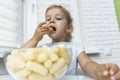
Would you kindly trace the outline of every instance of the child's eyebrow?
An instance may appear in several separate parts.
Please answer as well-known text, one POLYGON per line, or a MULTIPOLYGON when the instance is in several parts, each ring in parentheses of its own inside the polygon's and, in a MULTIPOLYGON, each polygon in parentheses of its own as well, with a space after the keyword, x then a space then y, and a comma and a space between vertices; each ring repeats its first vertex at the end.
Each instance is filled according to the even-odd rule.
POLYGON ((50 17, 50 15, 46 15, 45 17, 50 17))
MULTIPOLYGON (((62 14, 56 14, 55 16, 61 15, 59 16, 64 16, 63 12, 62 14)), ((46 17, 52 16, 50 15, 46 15, 46 17)))
MULTIPOLYGON (((58 16, 62 18, 66 18, 65 17, 64 13, 60 14, 57 14, 53 17, 58 17, 58 16)), ((46 15, 45 18, 48 19, 46 18, 51 18, 52 15, 46 15)))
POLYGON ((65 18, 65 15, 63 14, 56 14, 56 18, 58 16, 62 18, 65 18))
POLYGON ((56 14, 56 16, 60 16, 58 15, 63 16, 63 14, 62 14, 56 14))

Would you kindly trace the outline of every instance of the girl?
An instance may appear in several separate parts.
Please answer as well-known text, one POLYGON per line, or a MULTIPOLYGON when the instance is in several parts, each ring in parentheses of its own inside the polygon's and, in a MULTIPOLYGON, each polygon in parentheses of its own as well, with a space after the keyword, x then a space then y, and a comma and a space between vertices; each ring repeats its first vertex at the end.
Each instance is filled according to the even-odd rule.
MULTIPOLYGON (((73 29, 71 16, 70 15, 68 11, 66 9, 59 5, 53 5, 49 7, 48 7, 45 14, 46 21, 39 24, 32 38, 25 44, 20 48, 27 48, 36 47, 38 43, 43 37, 46 34, 52 39, 52 43, 58 42, 65 43, 67 47, 71 48, 73 51, 72 61, 70 65, 69 69, 66 74, 71 75, 75 75, 77 71, 76 70, 77 66, 77 62, 79 63, 85 73, 89 76, 95 79, 100 80, 116 80, 120 79, 120 70, 117 65, 113 64, 98 64, 88 57, 83 48, 81 45, 73 43, 67 43, 70 42, 72 38, 71 34, 73 29)), ((48 44, 46 45, 50 45, 52 44, 48 44)))

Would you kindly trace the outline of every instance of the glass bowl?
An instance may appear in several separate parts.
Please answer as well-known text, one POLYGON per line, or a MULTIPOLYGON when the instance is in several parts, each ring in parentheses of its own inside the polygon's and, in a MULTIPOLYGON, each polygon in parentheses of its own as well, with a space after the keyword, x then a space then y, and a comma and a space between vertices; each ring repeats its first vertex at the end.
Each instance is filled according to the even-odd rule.
POLYGON ((15 50, 10 53, 6 53, 4 56, 4 60, 6 67, 6 68, 8 72, 13 78, 15 80, 57 80, 62 78, 66 73, 68 69, 71 62, 72 55, 72 51, 71 49, 67 47, 65 43, 61 43, 62 42, 58 43, 52 43, 48 45, 43 45, 39 48, 33 48, 19 49, 15 50))

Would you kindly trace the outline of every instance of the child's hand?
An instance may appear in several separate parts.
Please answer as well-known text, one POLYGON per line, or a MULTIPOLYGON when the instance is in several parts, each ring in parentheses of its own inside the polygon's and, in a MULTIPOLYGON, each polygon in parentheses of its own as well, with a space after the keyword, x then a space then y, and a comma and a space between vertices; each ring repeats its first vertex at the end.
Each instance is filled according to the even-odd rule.
POLYGON ((115 64, 100 64, 97 68, 96 72, 97 78, 99 80, 120 80, 120 71, 119 67, 115 64))
POLYGON ((40 23, 36 29, 36 30, 33 37, 35 40, 40 41, 43 37, 43 35, 47 34, 49 32, 49 28, 47 27, 47 23, 45 22, 41 22, 43 23, 40 23))
POLYGON ((119 69, 118 65, 114 64, 106 64, 106 67, 109 71, 110 76, 110 80, 120 80, 120 67, 119 69))
POLYGON ((108 70, 109 69, 107 69, 105 64, 102 64, 98 65, 98 66, 96 70, 96 79, 99 80, 110 80, 110 76, 108 70))

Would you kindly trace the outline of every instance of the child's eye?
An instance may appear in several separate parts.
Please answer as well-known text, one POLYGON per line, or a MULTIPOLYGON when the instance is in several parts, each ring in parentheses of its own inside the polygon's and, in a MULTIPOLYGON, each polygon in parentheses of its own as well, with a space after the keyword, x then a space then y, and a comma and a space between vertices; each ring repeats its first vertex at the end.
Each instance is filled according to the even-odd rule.
POLYGON ((52 19, 50 17, 46 17, 46 21, 50 21, 52 19))
POLYGON ((58 20, 62 20, 62 18, 55 18, 58 20))
POLYGON ((46 19, 46 21, 50 21, 50 19, 46 19))

